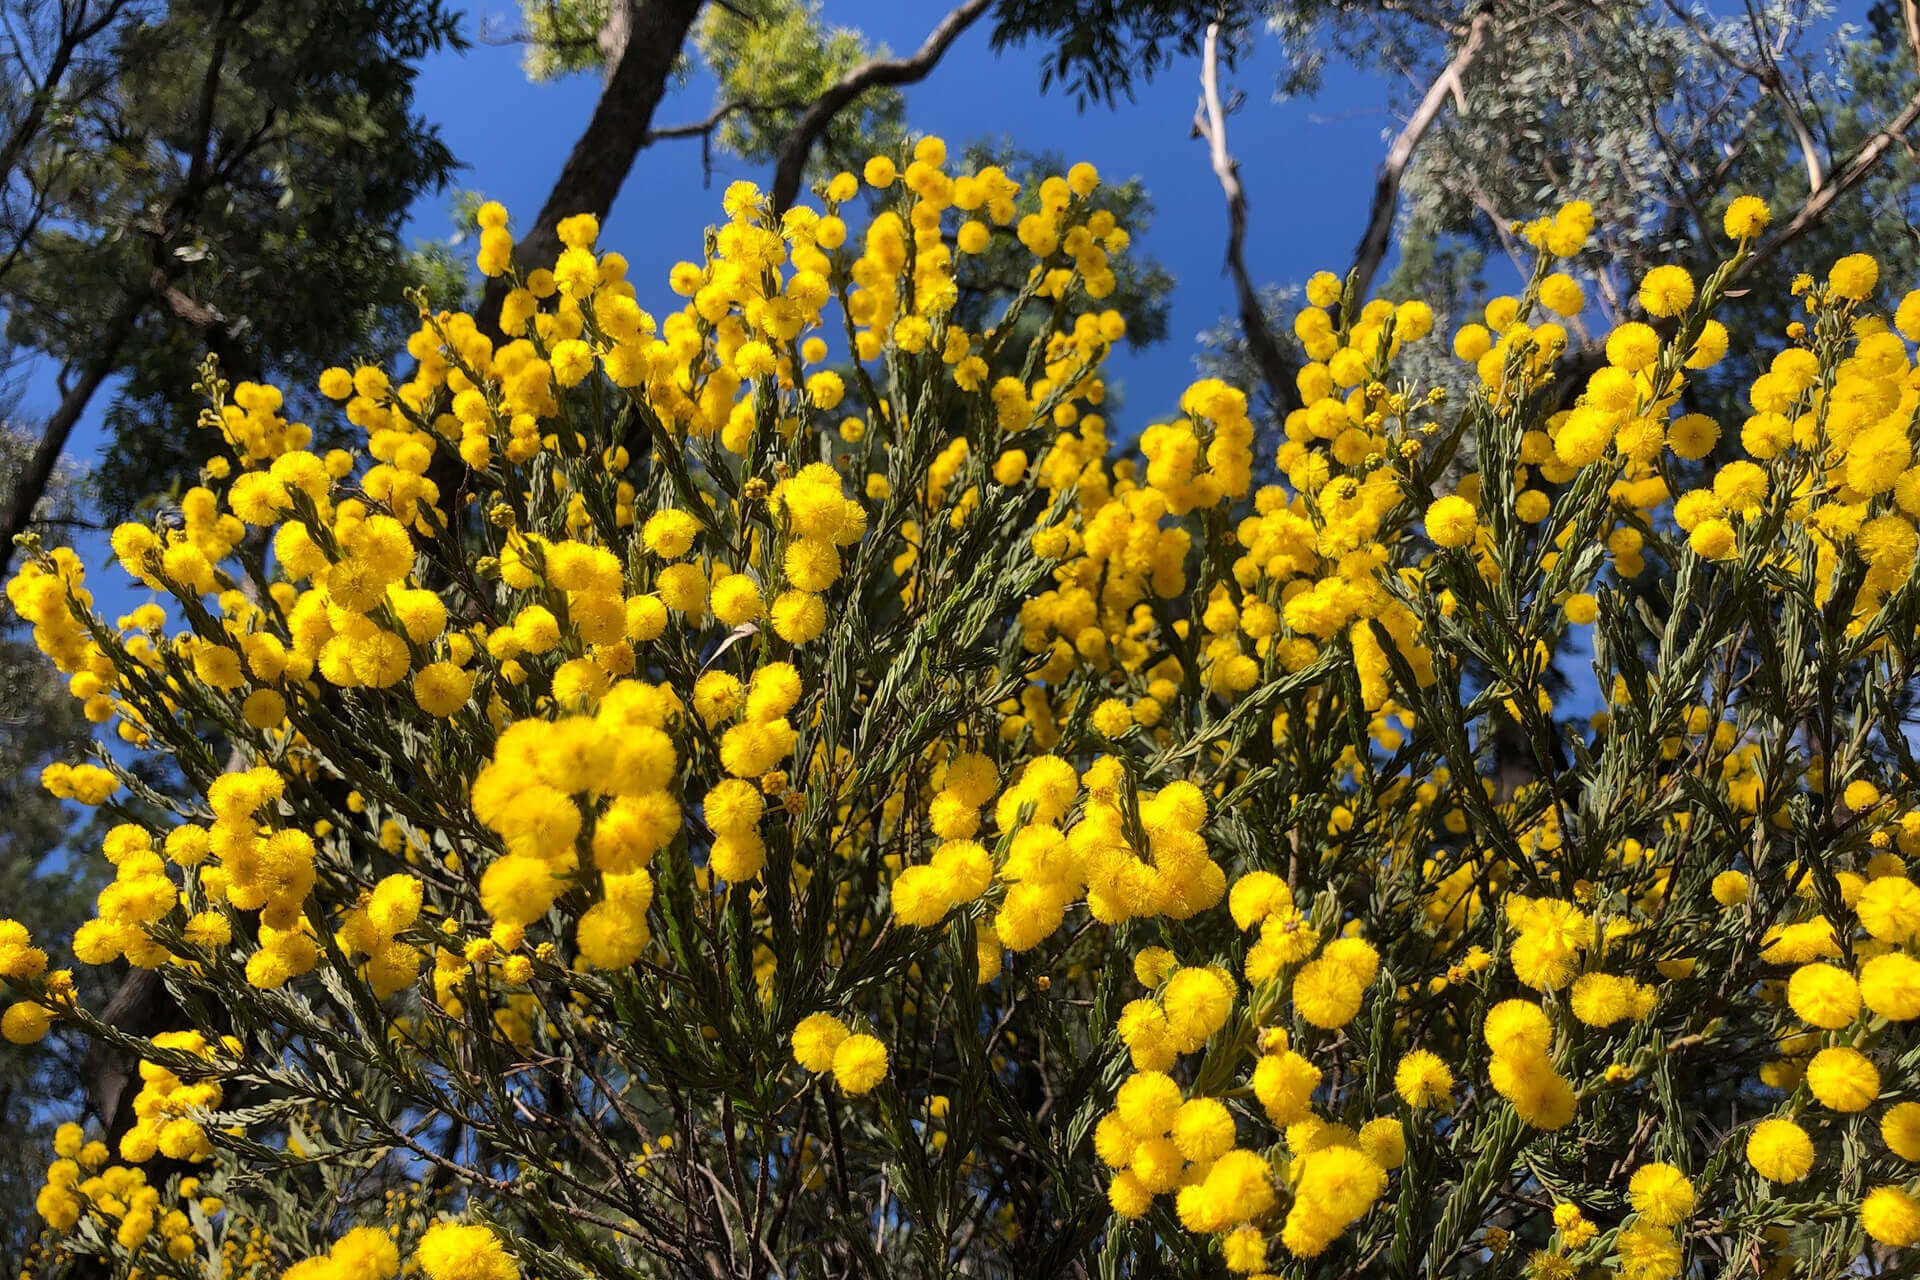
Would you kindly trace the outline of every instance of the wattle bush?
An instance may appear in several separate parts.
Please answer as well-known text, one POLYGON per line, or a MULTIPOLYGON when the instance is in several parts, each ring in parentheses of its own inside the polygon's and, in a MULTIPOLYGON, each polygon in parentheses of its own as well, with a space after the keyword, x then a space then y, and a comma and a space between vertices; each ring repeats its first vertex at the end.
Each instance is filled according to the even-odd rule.
MULTIPOLYGON (((1806 310, 1771 354, 1731 353, 1720 310, 1768 217, 1751 198, 1728 208, 1729 260, 1706 280, 1661 267, 1589 377, 1562 358, 1586 296, 1565 270, 1592 230, 1580 205, 1521 229, 1540 257, 1529 281, 1451 337, 1472 394, 1447 396, 1394 373, 1403 344, 1438 341, 1427 305, 1359 299, 1318 275, 1294 330, 1307 357, 1282 442, 1260 441, 1243 392, 1208 379, 1133 441, 1103 418, 1102 362, 1126 327, 1107 302, 1127 240, 1086 165, 1024 192, 1000 171, 952 175, 934 139, 865 166, 869 222, 849 232, 863 182, 848 173, 783 217, 737 183, 702 258, 674 269, 678 309, 649 312, 590 217, 569 220, 554 267, 511 282, 496 335, 425 305, 404 372, 333 369, 319 383, 355 432, 355 448, 322 452, 273 388, 208 379, 206 427, 231 444, 169 525, 122 525, 117 559, 161 601, 104 620, 72 551, 34 552, 7 592, 113 747, 46 774, 51 791, 123 815, 101 849, 115 871, 72 955, 158 973, 167 1030, 141 1037, 81 1006, 22 925, 0 924, 9 1040, 72 1027, 141 1059, 131 1122, 110 1135, 65 1128, 38 1203, 50 1229, 38 1271, 102 1265, 115 1275, 467 1280, 664 1275, 1156 1274, 1781 1276, 1914 1267, 1920 1234, 1920 896, 1914 772, 1919 293, 1883 318, 1874 260, 1857 254, 1797 288, 1806 310), (1017 242, 1031 270, 984 332, 955 318, 993 287, 977 264, 1017 242), (179 809, 129 771, 140 752, 167 758, 192 801, 179 809), (1736 380, 1753 412, 1720 422, 1700 407, 1736 380)), ((511 270, 505 211, 482 210, 481 271, 511 270)))

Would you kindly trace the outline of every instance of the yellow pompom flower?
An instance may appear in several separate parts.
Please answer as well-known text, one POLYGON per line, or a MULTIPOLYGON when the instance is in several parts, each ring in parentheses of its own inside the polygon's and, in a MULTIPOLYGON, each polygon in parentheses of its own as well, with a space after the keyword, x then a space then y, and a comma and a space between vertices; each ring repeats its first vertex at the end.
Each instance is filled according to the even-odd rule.
POLYGON ((519 1268, 492 1229, 483 1225, 462 1225, 442 1222, 431 1226, 419 1242, 416 1257, 430 1280, 519 1280, 519 1268))
POLYGON ((700 528, 697 518, 684 511, 668 509, 656 513, 647 520, 642 531, 642 539, 648 550, 663 559, 674 560, 686 554, 700 528))
POLYGON ((1472 540, 1477 526, 1477 516, 1472 504, 1458 495, 1447 495, 1436 500, 1426 509, 1425 526, 1428 537, 1435 545, 1445 548, 1460 548, 1472 540))
POLYGON ((1235 994, 1231 980, 1214 968, 1182 968, 1169 979, 1162 997, 1168 1028, 1181 1052, 1191 1052, 1200 1048, 1211 1035, 1224 1025, 1232 1010, 1235 994))
POLYGON ((1863 301, 1871 297, 1877 286, 1879 275, 1879 264, 1870 254, 1856 253, 1840 258, 1830 269, 1828 282, 1830 290, 1838 297, 1853 301, 1863 301))
POLYGON ((1806 1082, 1817 1100, 1834 1110, 1848 1112, 1864 1110, 1878 1097, 1881 1085, 1880 1073, 1871 1060, 1857 1050, 1849 1047, 1829 1047, 1815 1054, 1806 1069, 1806 1082))
POLYGON ((762 612, 763 604, 758 587, 750 577, 744 574, 735 573, 728 575, 715 584, 711 593, 710 606, 716 619, 728 626, 739 626, 757 619, 762 612))
POLYGON ((0 1033, 8 1042, 19 1045, 33 1044, 44 1038, 51 1024, 51 1013, 42 1006, 26 1001, 21 1001, 10 1005, 0 1017, 0 1033))
POLYGON ((1881 1137, 1891 1152, 1905 1161, 1920 1163, 1920 1103, 1908 1101, 1895 1104, 1883 1115, 1880 1126, 1881 1137))
POLYGON ((1333 960, 1324 957, 1307 963, 1294 977, 1291 993, 1295 1011, 1312 1026, 1330 1030, 1344 1026, 1358 1014, 1364 997, 1365 984, 1357 980, 1348 968, 1333 960))
POLYGON ((1689 545, 1695 554, 1707 560, 1721 560, 1731 557, 1736 549, 1736 536, 1730 523, 1723 518, 1713 517, 1699 521, 1689 533, 1689 545))
POLYGON ((757 878, 765 864, 765 844, 757 832, 748 831, 732 835, 717 836, 709 849, 708 864, 714 875, 729 883, 742 884, 757 878))
POLYGON ((1343 289, 1343 284, 1340 277, 1329 271, 1321 271, 1313 274, 1309 279, 1305 289, 1307 301, 1314 307, 1327 308, 1334 306, 1339 302, 1343 289))
POLYGON ((468 673, 451 662, 439 661, 423 667, 413 677, 413 692, 416 703, 428 714, 440 718, 451 717, 471 699, 474 679, 468 673))
POLYGON ((1637 371, 1651 367, 1658 357, 1660 346, 1658 334, 1647 325, 1637 322, 1628 322, 1615 328, 1606 340, 1605 349, 1609 363, 1616 368, 1637 371))
POLYGON ((1750 893, 1750 881, 1745 874, 1736 870, 1726 870, 1715 875, 1710 887, 1711 895, 1719 905, 1730 907, 1746 903, 1750 893))
POLYGON ((1862 964, 1859 976, 1859 991, 1863 1003, 1875 1014, 1896 1022, 1920 1018, 1920 960, 1902 953, 1894 952, 1871 957, 1862 964))
POLYGON ((1860 1210, 1860 1221, 1867 1234, 1881 1245, 1900 1248, 1920 1243, 1920 1201, 1903 1189, 1891 1185, 1872 1189, 1863 1200, 1860 1210))
POLYGON ((771 617, 773 628, 780 638, 790 644, 801 645, 817 638, 824 632, 827 620, 825 603, 821 595, 800 591, 786 591, 776 598, 773 605, 771 617))
POLYGON ((1416 1110, 1447 1105, 1453 1085, 1453 1074, 1439 1056, 1429 1051, 1416 1049, 1404 1054, 1395 1068, 1394 1088, 1406 1105, 1416 1110))
POLYGON ((888 1068, 888 1056, 885 1046, 875 1037, 865 1034, 852 1034, 843 1039, 834 1051, 831 1065, 836 1083, 849 1094, 858 1095, 871 1091, 885 1078, 888 1068))
POLYGON ((1728 239, 1738 242, 1748 241, 1758 236, 1770 222, 1770 214, 1764 199, 1750 195, 1741 195, 1730 202, 1723 216, 1723 230, 1728 239))
POLYGON ((1196 1098, 1181 1105, 1171 1124, 1171 1138, 1183 1157, 1196 1163, 1209 1163, 1232 1149, 1235 1139, 1235 1124, 1231 1113, 1222 1102, 1210 1098, 1196 1098))
POLYGON ((1635 1210, 1645 1219, 1657 1226, 1676 1226, 1691 1216, 1695 1202, 1695 1192, 1691 1183, 1680 1170, 1665 1162, 1653 1162, 1638 1167, 1629 1180, 1628 1193, 1635 1210))
POLYGON ((1860 1012, 1862 995, 1853 975, 1831 964, 1815 963, 1801 966, 1788 981, 1788 1000, 1795 1013, 1811 1025, 1826 1029, 1837 1029, 1849 1025, 1860 1012))
POLYGON ((1814 1161, 1814 1149, 1811 1139, 1801 1127, 1790 1120, 1773 1118, 1760 1122, 1749 1135, 1745 1149, 1747 1161, 1761 1177, 1776 1183, 1794 1183, 1805 1177, 1812 1168, 1814 1161))
POLYGON ((1676 316, 1691 304, 1695 295, 1695 286, 1692 278, 1685 268, 1675 265, 1662 265, 1651 270, 1643 280, 1638 295, 1641 304, 1650 315, 1661 318, 1676 316))
POLYGON ((849 1030, 841 1020, 829 1014, 817 1013, 802 1019, 791 1034, 790 1042, 795 1061, 804 1069, 817 1074, 832 1070, 835 1052, 849 1036, 849 1030))
POLYGON ((1920 940, 1920 888, 1902 876, 1884 876, 1868 884, 1854 905, 1861 924, 1875 939, 1898 945, 1910 945, 1920 940))

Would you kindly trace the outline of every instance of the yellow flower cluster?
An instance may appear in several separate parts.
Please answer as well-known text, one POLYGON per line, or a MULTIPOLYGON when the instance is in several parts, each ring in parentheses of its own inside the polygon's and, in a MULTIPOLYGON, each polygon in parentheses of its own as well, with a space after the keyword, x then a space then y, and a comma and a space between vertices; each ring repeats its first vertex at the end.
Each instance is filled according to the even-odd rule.
POLYGON ((69 1123, 59 1126, 54 1139, 55 1159, 49 1166, 35 1205, 44 1220, 55 1229, 65 1230, 90 1217, 128 1254, 147 1252, 146 1264, 162 1270, 198 1255, 201 1242, 193 1222, 193 1213, 210 1220, 225 1211, 220 1198, 204 1193, 198 1176, 178 1177, 168 1189, 152 1185, 137 1164, 142 1156, 125 1165, 110 1164, 108 1147, 100 1141, 87 1141, 80 1125, 69 1123), (167 1193, 175 1197, 168 1208, 167 1193))

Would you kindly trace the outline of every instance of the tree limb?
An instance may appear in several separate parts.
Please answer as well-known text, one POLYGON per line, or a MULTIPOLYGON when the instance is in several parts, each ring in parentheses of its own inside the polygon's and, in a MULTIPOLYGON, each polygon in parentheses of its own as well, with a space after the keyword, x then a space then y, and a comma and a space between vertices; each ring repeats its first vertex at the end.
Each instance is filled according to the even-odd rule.
POLYGON ((849 72, 811 104, 781 146, 772 191, 773 210, 782 212, 796 200, 812 149, 838 113, 869 88, 915 83, 927 76, 958 37, 989 8, 991 0, 964 0, 933 29, 915 55, 904 59, 873 59, 849 72))
MULTIPOLYGON (((703 0, 622 0, 611 7, 604 52, 610 54, 607 80, 588 123, 575 142, 532 226, 515 242, 513 259, 521 274, 552 263, 561 247, 556 230, 561 219, 580 212, 606 217, 640 150, 652 140, 651 123, 703 0)), ((451 517, 458 518, 456 493, 465 474, 462 462, 453 450, 437 449, 427 475, 439 490, 441 504, 451 517)), ((500 313, 511 284, 505 275, 488 279, 475 315, 476 328, 490 337, 497 337, 500 313)))
MULTIPOLYGON (((76 12, 63 8, 55 45, 39 83, 30 85, 30 104, 0 147, 0 174, 12 175, 26 150, 35 142, 73 62, 88 42, 105 31, 127 5, 128 0, 112 0, 90 18, 83 3, 76 12)), ((28 63, 24 50, 18 50, 23 72, 28 63)))
MULTIPOLYGON (((188 142, 189 168, 181 184, 148 231, 152 262, 147 280, 130 286, 119 305, 91 338, 77 379, 62 385, 60 401, 44 424, 33 451, 0 500, 0 578, 5 578, 15 552, 15 538, 30 528, 33 514, 73 431, 97 392, 114 371, 121 353, 141 318, 158 302, 175 318, 202 331, 204 338, 228 355, 224 320, 174 286, 183 264, 170 250, 176 234, 196 213, 209 188, 225 178, 225 166, 213 165, 210 149, 216 128, 216 108, 227 54, 226 26, 222 27, 211 48, 197 99, 195 131, 188 142)), ((222 23, 244 22, 259 9, 251 2, 222 11, 222 23)), ((274 118, 270 108, 265 122, 240 149, 243 155, 264 138, 274 118)))
POLYGON ((1493 23, 1494 4, 1487 0, 1475 12, 1464 41, 1428 89, 1424 97, 1390 147, 1378 173, 1368 225, 1358 245, 1350 272, 1356 300, 1364 300, 1388 248, 1404 174, 1425 134, 1438 117, 1450 93, 1463 100, 1462 76, 1482 48, 1493 23))
POLYGON ((647 145, 660 141, 698 137, 700 143, 703 180, 710 184, 713 176, 713 135, 729 116, 742 113, 765 116, 780 112, 800 111, 807 105, 805 101, 763 102, 747 98, 737 98, 720 105, 702 120, 649 130, 647 145))
POLYGON ((1212 168, 1224 191, 1230 221, 1225 263, 1235 285, 1242 327, 1258 368, 1278 411, 1283 414, 1297 405, 1296 371, 1280 348, 1266 320, 1265 312, 1245 265, 1244 250, 1247 216, 1247 201, 1238 174, 1238 164, 1227 148, 1226 117, 1219 92, 1218 73, 1219 22, 1207 27, 1201 63, 1202 103, 1195 120, 1195 131, 1208 143, 1212 168))
POLYGON ((1872 135, 1842 164, 1836 167, 1826 183, 1810 195, 1793 217, 1761 242, 1736 273, 1735 278, 1745 277, 1756 266, 1820 223, 1840 198, 1869 177, 1895 142, 1907 136, 1920 122, 1920 91, 1917 91, 1894 117, 1872 135))

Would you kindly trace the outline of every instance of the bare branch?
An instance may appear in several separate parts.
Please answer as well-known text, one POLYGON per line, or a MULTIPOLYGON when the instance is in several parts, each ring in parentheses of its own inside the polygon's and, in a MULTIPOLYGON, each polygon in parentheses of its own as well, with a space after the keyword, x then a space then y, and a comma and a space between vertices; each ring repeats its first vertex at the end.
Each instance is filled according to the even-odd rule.
POLYGON ((1759 244, 1737 273, 1736 278, 1745 276, 1757 265, 1821 222, 1841 197, 1869 177, 1895 142, 1907 136, 1920 122, 1920 92, 1916 92, 1895 116, 1865 141, 1849 159, 1835 169, 1828 182, 1811 194, 1794 216, 1759 244))
POLYGON ((739 112, 769 110, 775 109, 761 106, 745 99, 736 99, 721 105, 702 120, 679 125, 667 126, 651 129, 647 135, 648 142, 709 135, 730 116, 739 112))
POLYGON ((771 104, 741 97, 722 104, 702 120, 650 130, 646 137, 646 145, 673 139, 698 138, 700 142, 703 180, 710 185, 713 175, 713 140, 715 131, 732 115, 744 113, 766 117, 779 112, 799 111, 807 105, 805 100, 771 104))
POLYGON ((915 83, 929 75, 955 40, 987 10, 992 0, 964 0, 935 27, 915 54, 905 59, 873 59, 849 72, 812 103, 785 140, 778 158, 772 192, 774 211, 782 212, 796 200, 812 149, 838 113, 869 88, 915 83))
POLYGON ((1227 147, 1226 115, 1219 92, 1218 73, 1220 23, 1214 22, 1207 29, 1201 63, 1202 103, 1195 120, 1195 132, 1208 143, 1212 168, 1224 191, 1229 217, 1226 268, 1234 280, 1243 331, 1276 407, 1282 414, 1297 404, 1296 373, 1268 326, 1264 310, 1245 265, 1244 248, 1248 205, 1238 172, 1238 164, 1227 147))
POLYGON ((1356 298, 1364 300, 1389 246, 1402 180, 1418 146, 1452 94, 1458 102, 1464 102, 1462 77, 1483 46, 1493 23, 1494 5, 1488 0, 1476 10, 1464 41, 1428 89, 1424 97, 1390 147, 1378 174, 1368 224, 1358 246, 1350 273, 1356 298))
POLYGON ((1794 25, 1784 22, 1775 43, 1771 47, 1766 36, 1764 18, 1750 0, 1747 7, 1756 47, 1764 61, 1757 74, 1763 91, 1778 101, 1800 148, 1808 176, 1810 193, 1818 192, 1826 180, 1824 163, 1805 116, 1789 90, 1778 63, 1778 57, 1785 49, 1794 25))
POLYGON ((804 100, 777 102, 767 102, 746 98, 730 100, 718 107, 702 120, 652 129, 647 135, 648 144, 665 140, 709 136, 728 118, 735 114, 768 115, 785 111, 800 111, 809 104, 804 100))

